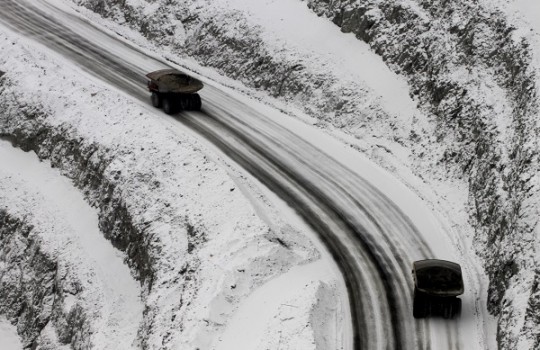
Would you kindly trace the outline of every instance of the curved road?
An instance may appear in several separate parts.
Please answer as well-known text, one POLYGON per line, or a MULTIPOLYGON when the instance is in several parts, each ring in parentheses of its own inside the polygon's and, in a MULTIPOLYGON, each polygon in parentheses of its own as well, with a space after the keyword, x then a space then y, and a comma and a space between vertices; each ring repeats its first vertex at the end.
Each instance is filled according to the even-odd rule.
MULTIPOLYGON (((411 261, 435 256, 412 222, 394 203, 371 184, 317 147, 275 122, 268 115, 239 100, 215 84, 207 83, 201 94, 203 99, 203 111, 199 113, 182 113, 181 117, 158 116, 172 125, 184 124, 210 141, 276 193, 301 215, 318 234, 337 262, 345 278, 349 296, 354 336, 354 348, 370 350, 381 349, 461 349, 482 348, 476 344, 465 348, 457 321, 417 321, 412 318, 412 285, 410 271, 411 261)), ((28 36, 68 58, 90 73, 148 104, 148 93, 145 89, 144 73, 168 66, 118 39, 101 31, 91 24, 42 1, 26 1, 0 0, 0 22, 21 34, 28 36)), ((478 313, 468 321, 469 327, 478 327, 482 313, 478 313)))

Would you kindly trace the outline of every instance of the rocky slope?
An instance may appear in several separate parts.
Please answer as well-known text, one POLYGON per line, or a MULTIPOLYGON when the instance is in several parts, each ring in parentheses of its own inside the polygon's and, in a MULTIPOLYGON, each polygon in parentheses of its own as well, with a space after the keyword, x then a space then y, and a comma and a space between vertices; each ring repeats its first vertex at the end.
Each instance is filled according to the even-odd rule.
MULTIPOLYGON (((86 316, 82 309, 75 310, 70 314, 64 312, 62 279, 57 279, 57 261, 43 250, 40 243, 32 232, 34 228, 20 219, 7 212, 7 208, 0 208, 0 241, 2 249, 0 253, 0 259, 2 266, 0 277, 0 289, 2 293, 2 300, 0 304, 0 312, 10 320, 18 325, 23 346, 28 348, 45 342, 39 337, 46 337, 44 329, 54 323, 58 325, 59 332, 64 343, 78 343, 76 334, 85 333, 86 316)), ((55 340, 47 339, 49 343, 55 340)))
MULTIPOLYGON (((121 293, 122 288, 115 288, 114 281, 103 279, 103 271, 98 264, 93 264, 93 257, 104 255, 80 244, 76 237, 77 228, 52 209, 54 205, 25 182, 18 179, 17 172, 6 172, 0 170, 0 233, 1 250, 0 255, 0 313, 16 325, 24 348, 56 349, 67 343, 73 349, 105 348, 130 349, 137 332, 138 322, 141 318, 142 306, 138 300, 138 289, 133 280, 123 286, 125 290, 133 285, 133 294, 121 293)), ((113 269, 114 258, 103 262, 109 269, 113 269)), ((2 155, 10 144, 3 142, 2 155)), ((77 220, 86 220, 82 213, 77 220)), ((126 267, 126 277, 130 278, 129 271, 126 267)), ((125 282, 119 274, 116 279, 125 282)))

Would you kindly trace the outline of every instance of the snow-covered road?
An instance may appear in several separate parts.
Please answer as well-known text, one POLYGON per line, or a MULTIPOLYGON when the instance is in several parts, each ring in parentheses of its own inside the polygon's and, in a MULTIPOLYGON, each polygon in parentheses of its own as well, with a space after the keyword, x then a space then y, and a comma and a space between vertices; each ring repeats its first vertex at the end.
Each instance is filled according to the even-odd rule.
MULTIPOLYGON (((358 154, 353 154, 345 160, 338 155, 349 152, 343 147, 321 149, 323 133, 313 135, 306 125, 293 125, 281 113, 243 97, 211 81, 206 81, 206 88, 202 91, 203 109, 202 113, 184 113, 174 118, 156 113, 156 118, 174 128, 185 130, 186 126, 203 136, 272 190, 300 214, 326 245, 339 266, 345 278, 349 295, 355 349, 466 349, 487 348, 484 306, 478 295, 479 278, 472 269, 465 269, 468 286, 462 318, 450 321, 432 320, 415 321, 412 316, 412 286, 410 267, 413 260, 432 257, 459 260, 452 249, 444 249, 451 244, 436 223, 424 224, 430 214, 416 197, 358 154)), ((42 2, 1 0, 0 21, 14 30, 29 36, 78 64, 91 73, 146 104, 148 99, 142 76, 147 72, 168 66, 78 18, 42 2)))

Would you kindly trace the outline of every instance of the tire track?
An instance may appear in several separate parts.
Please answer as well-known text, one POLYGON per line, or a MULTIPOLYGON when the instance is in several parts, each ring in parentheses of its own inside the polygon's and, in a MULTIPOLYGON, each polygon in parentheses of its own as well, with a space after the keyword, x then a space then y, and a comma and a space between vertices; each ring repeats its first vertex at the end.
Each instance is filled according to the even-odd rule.
MULTIPOLYGON (((201 115, 195 115, 186 122, 213 142, 265 184, 274 190, 279 189, 280 196, 299 212, 329 246, 336 260, 341 264, 340 249, 350 250, 349 246, 337 247, 330 245, 334 238, 342 239, 335 231, 328 233, 320 229, 320 223, 314 223, 315 211, 309 209, 309 202, 303 202, 301 196, 291 196, 285 185, 274 179, 269 182, 262 169, 256 169, 239 156, 242 152, 242 147, 231 146, 224 139, 239 140, 251 150, 256 150, 260 158, 270 161, 280 175, 288 178, 282 181, 287 184, 294 183, 296 187, 304 187, 322 209, 338 223, 343 234, 347 236, 347 240, 356 242, 350 246, 357 247, 359 243, 362 248, 351 254, 357 260, 370 261, 370 266, 357 265, 356 269, 361 271, 368 267, 377 272, 376 277, 383 284, 383 288, 374 286, 375 292, 369 293, 365 289, 357 290, 358 286, 369 285, 370 281, 363 276, 346 275, 350 279, 361 280, 355 286, 348 284, 349 294, 355 297, 351 299, 354 320, 367 328, 358 334, 358 338, 371 331, 375 312, 366 314, 366 309, 353 304, 358 300, 369 298, 371 303, 375 302, 373 295, 382 295, 387 301, 385 306, 381 306, 386 332, 390 330, 395 334, 388 348, 402 349, 413 348, 425 348, 424 335, 427 331, 422 322, 416 330, 409 325, 414 324, 410 315, 410 304, 408 300, 412 299, 410 280, 409 259, 404 265, 402 262, 408 258, 398 258, 401 263, 389 263, 393 258, 393 253, 385 253, 363 224, 357 220, 341 205, 335 202, 330 195, 320 190, 317 184, 306 179, 303 174, 308 173, 309 169, 297 172, 289 165, 284 165, 280 158, 275 157, 267 151, 268 147, 260 145, 261 137, 246 137, 243 132, 239 132, 231 125, 230 120, 223 121, 218 118, 212 120, 217 126, 213 129, 208 127, 211 123, 204 121, 201 115), (219 134, 225 130, 234 136, 226 138, 219 134), (416 340, 409 335, 417 333, 416 340)), ((370 211, 354 199, 358 211, 364 211, 368 218, 367 222, 380 229, 380 224, 374 221, 370 211)), ((223 115, 224 111, 211 111, 208 115, 223 115)), ((424 249, 422 253, 425 257, 432 256, 430 250, 424 249)), ((370 343, 359 348, 366 349, 373 348, 376 344, 370 343)), ((329 181, 335 185, 334 189, 341 189, 334 181, 329 181)), ((332 178, 326 174, 326 179, 332 178)))

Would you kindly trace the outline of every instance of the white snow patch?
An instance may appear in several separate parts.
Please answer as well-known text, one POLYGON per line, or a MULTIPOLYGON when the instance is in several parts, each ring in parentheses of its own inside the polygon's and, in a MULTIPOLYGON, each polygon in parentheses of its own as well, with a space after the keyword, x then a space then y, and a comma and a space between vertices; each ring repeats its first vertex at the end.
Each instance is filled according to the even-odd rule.
MULTIPOLYGON (((294 268, 267 283, 256 290, 245 300, 229 322, 230 326, 218 340, 214 348, 218 350, 247 350, 279 347, 282 343, 296 349, 311 348, 307 346, 315 341, 311 329, 306 329, 306 324, 310 322, 309 317, 312 304, 315 304, 315 293, 321 280, 333 283, 335 276, 324 259, 316 262, 294 268)), ((336 335, 328 335, 335 339, 336 335)))
POLYGON ((486 7, 504 11, 511 23, 515 26, 515 30, 513 33, 514 39, 519 41, 523 38, 526 38, 532 45, 535 65, 540 71, 540 1, 536 0, 484 0, 483 3, 486 7))
POLYGON ((0 348, 3 350, 22 350, 23 348, 22 344, 17 333, 16 327, 12 325, 4 318, 0 316, 0 348))

